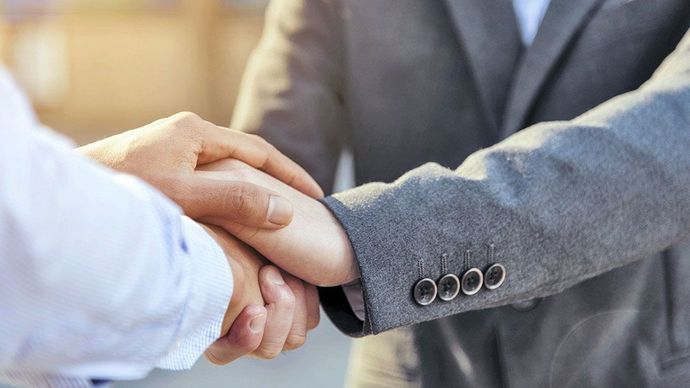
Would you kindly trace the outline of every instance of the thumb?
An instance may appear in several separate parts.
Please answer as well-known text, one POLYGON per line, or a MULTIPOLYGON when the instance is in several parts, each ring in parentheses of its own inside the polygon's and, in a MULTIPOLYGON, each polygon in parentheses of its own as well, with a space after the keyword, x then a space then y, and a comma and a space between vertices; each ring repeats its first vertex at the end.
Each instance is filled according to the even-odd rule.
POLYGON ((267 311, 265 307, 256 305, 248 305, 240 314, 233 323, 229 333, 220 338, 207 349, 205 354, 209 361, 215 364, 220 365, 226 364, 251 353, 257 349, 260 345, 263 337, 267 316, 267 311))
POLYGON ((210 179, 206 178, 196 178, 192 188, 190 198, 182 204, 186 214, 193 218, 204 219, 220 219, 249 227, 264 229, 279 229, 289 224, 293 217, 293 207, 290 202, 278 194, 263 187, 248 182, 210 179))

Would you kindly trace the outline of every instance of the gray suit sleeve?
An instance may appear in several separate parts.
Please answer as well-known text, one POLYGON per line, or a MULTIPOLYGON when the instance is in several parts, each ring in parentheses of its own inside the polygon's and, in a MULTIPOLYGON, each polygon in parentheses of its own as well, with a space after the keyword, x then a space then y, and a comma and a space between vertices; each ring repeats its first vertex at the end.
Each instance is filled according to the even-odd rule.
POLYGON ((306 169, 327 192, 331 192, 337 163, 342 145, 347 139, 342 104, 342 50, 341 19, 333 0, 280 0, 271 2, 266 15, 266 23, 261 41, 251 57, 243 78, 231 126, 235 129, 259 134, 306 169))
POLYGON ((361 271, 367 317, 363 327, 355 328, 351 319, 335 314, 331 316, 349 322, 345 330, 354 335, 371 334, 467 311, 498 306, 557 293, 584 280, 660 251, 690 236, 690 36, 689 32, 678 47, 664 62, 649 81, 637 90, 617 97, 571 121, 542 123, 525 129, 493 147, 474 153, 455 171, 429 163, 409 172, 391 184, 374 183, 328 197, 326 202, 345 228, 352 242, 361 271), (438 280, 443 274, 440 256, 447 255, 447 271, 457 273, 467 269, 461 254, 468 248, 475 252, 469 264, 483 269, 492 264, 484 253, 489 244, 495 245, 495 260, 506 267, 507 279, 500 288, 425 306, 416 304, 412 296, 413 285, 423 276, 438 280))

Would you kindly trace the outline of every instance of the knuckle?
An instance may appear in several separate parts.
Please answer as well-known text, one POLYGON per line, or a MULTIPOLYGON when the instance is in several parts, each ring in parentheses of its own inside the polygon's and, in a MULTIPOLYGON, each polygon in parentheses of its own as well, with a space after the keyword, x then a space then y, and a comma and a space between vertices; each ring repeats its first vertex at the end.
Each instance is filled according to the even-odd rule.
POLYGON ((260 345, 260 341, 261 337, 256 335, 248 335, 238 336, 233 342, 232 348, 234 353, 245 355, 251 353, 257 349, 260 345))
POLYGON ((190 112, 182 112, 173 116, 174 127, 173 128, 178 134, 183 135, 191 135, 202 120, 197 114, 190 112))
POLYGON ((260 145, 265 146, 271 145, 264 139, 264 138, 256 134, 255 134, 251 133, 253 134, 248 134, 248 136, 260 145))
POLYGON ((195 113, 187 111, 177 113, 176 117, 181 121, 193 121, 200 120, 200 116, 199 116, 195 113))
POLYGON ((244 356, 245 355, 251 354, 257 350, 260 346, 260 341, 254 341, 247 343, 242 349, 240 353, 244 356))
POLYGON ((260 358, 269 360, 276 358, 280 353, 283 347, 279 344, 269 344, 265 346, 261 346, 255 351, 255 355, 260 358))
POLYGON ((205 355, 209 362, 210 362, 215 365, 225 365, 229 362, 220 358, 214 354, 212 350, 207 350, 209 351, 206 351, 205 355))
POLYGON ((290 350, 298 349, 304 345, 306 341, 306 335, 299 333, 300 334, 296 333, 289 335, 286 341, 285 348, 285 349, 290 350))
POLYGON ((319 326, 321 318, 320 319, 320 315, 315 315, 314 317, 309 319, 308 324, 307 326, 308 330, 312 330, 319 326))
POLYGON ((307 321, 307 330, 311 330, 315 328, 319 325, 321 319, 320 314, 321 313, 317 310, 318 311, 314 314, 310 314, 307 321))
POLYGON ((251 135, 254 140, 259 148, 266 154, 266 157, 262 164, 266 164, 269 160, 269 155, 274 153, 278 150, 270 143, 264 139, 265 138, 253 134, 251 135))

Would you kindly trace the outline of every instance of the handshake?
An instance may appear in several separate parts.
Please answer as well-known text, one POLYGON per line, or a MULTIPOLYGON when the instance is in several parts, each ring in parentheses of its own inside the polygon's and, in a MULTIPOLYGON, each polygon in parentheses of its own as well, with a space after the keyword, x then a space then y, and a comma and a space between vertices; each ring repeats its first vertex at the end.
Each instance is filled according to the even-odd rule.
POLYGON ((337 286, 359 279, 359 272, 349 240, 340 224, 319 200, 324 195, 317 183, 300 167, 258 136, 247 134, 216 126, 190 113, 181 113, 146 126, 120 134, 80 148, 82 154, 116 170, 138 176, 154 186, 178 204, 188 216, 199 222, 224 251, 233 275, 233 294, 224 317, 220 338, 205 352, 208 359, 217 364, 225 364, 245 355, 251 355, 261 358, 273 358, 282 351, 298 348, 304 343, 308 331, 316 327, 319 321, 319 298, 315 286, 337 286))

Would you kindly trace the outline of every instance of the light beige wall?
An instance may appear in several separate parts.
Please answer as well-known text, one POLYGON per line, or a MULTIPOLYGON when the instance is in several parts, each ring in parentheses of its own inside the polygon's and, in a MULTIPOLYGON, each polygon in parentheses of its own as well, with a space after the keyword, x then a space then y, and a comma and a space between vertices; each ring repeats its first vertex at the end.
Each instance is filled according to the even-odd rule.
POLYGON ((43 122, 83 143, 123 130, 135 127, 179 111, 193 111, 222 126, 229 123, 240 77, 248 56, 260 36, 262 21, 262 9, 223 9, 213 0, 185 0, 175 9, 158 12, 132 10, 127 12, 101 11, 65 12, 32 21, 0 23, 0 52, 8 65, 24 80, 43 122))

